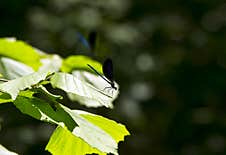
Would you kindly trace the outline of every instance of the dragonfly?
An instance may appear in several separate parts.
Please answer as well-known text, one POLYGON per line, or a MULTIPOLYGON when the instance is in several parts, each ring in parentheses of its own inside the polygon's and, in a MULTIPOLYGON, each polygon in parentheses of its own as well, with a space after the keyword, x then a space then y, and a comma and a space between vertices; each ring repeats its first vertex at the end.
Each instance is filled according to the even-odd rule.
POLYGON ((87 64, 91 69, 103 79, 108 83, 109 83, 111 87, 105 87, 104 89, 108 88, 112 88, 116 90, 117 90, 117 86, 116 88, 113 78, 113 64, 111 59, 109 58, 107 58, 104 62, 102 66, 102 69, 104 76, 101 74, 95 69, 91 65, 87 64))
MULTIPOLYGON (((117 90, 117 86, 116 88, 113 78, 113 64, 111 59, 109 58, 107 58, 104 62, 102 68, 102 70, 104 74, 104 76, 101 74, 93 67, 89 64, 87 64, 92 70, 108 83, 109 83, 111 87, 105 87, 105 89, 108 88, 112 88, 116 90, 117 90)), ((94 51, 96 43, 97 37, 97 31, 94 30, 90 32, 88 36, 88 40, 87 40, 80 34, 79 36, 80 40, 83 44, 85 46, 91 50, 92 51, 94 51)))
POLYGON ((82 34, 78 32, 77 35, 78 39, 83 45, 83 46, 93 52, 95 49, 97 37, 97 31, 94 30, 90 32, 89 31, 88 38, 87 40, 82 34))

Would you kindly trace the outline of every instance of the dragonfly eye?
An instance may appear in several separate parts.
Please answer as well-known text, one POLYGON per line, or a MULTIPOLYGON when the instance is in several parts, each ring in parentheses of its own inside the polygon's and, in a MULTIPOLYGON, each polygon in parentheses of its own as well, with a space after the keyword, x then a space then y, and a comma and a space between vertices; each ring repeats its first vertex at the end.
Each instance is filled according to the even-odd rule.
POLYGON ((116 88, 113 82, 112 81, 111 86, 112 88, 116 90, 117 90, 117 86, 116 88))

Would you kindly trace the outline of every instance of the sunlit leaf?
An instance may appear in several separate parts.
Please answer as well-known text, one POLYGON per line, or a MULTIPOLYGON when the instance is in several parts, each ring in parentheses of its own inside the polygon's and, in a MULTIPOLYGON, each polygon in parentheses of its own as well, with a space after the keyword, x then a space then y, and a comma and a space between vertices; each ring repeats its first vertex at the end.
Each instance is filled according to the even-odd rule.
POLYGON ((95 68, 96 70, 102 74, 102 66, 100 62, 99 64, 99 62, 92 59, 86 56, 81 55, 77 55, 75 56, 71 56, 65 59, 63 62, 61 69, 64 72, 72 72, 74 70, 86 70, 92 72, 94 72, 86 65, 89 64, 95 68))
POLYGON ((101 152, 98 150, 92 147, 88 144, 82 139, 74 135, 68 130, 67 130, 65 126, 64 128, 60 126, 59 125, 52 135, 46 147, 46 149, 54 155, 82 155, 95 153, 101 155, 106 155, 106 153, 101 152))
POLYGON ((76 70, 72 72, 73 75, 78 78, 81 79, 81 80, 89 83, 102 92, 107 95, 111 97, 113 102, 118 96, 119 92, 119 86, 114 80, 115 87, 117 87, 117 90, 113 89, 109 83, 108 83, 102 78, 98 75, 97 74, 93 74, 89 72, 83 71, 76 71, 76 70))
MULTIPOLYGON (((88 107, 97 107, 104 106, 108 108, 113 108, 113 104, 112 103, 115 98, 115 96, 109 96, 111 95, 101 90, 85 80, 67 73, 57 73, 55 74, 54 74, 50 81, 53 87, 55 87, 63 90, 68 93, 69 97, 74 100, 80 102, 80 103, 85 105, 88 107)), ((97 80, 96 76, 93 76, 93 79, 88 79, 91 81, 97 80)))
POLYGON ((96 115, 82 111, 76 110, 71 110, 66 107, 61 105, 67 113, 71 115, 71 116, 78 125, 78 127, 74 127, 73 134, 65 128, 58 127, 53 134, 46 148, 50 152, 55 155, 77 155, 75 154, 81 155, 91 153, 105 154, 108 153, 118 154, 117 151, 117 142, 122 141, 126 135, 130 135, 129 134, 124 125, 115 122, 111 120, 105 118, 101 116, 96 115))
POLYGON ((49 73, 50 72, 44 71, 38 71, 40 72, 35 72, 31 74, 6 82, 0 84, 0 90, 7 93, 11 96, 13 100, 15 100, 20 91, 23 90, 27 88, 32 88, 32 86, 37 84, 41 81, 44 80, 49 73))
POLYGON ((106 153, 112 152, 111 153, 117 154, 117 141, 122 140, 124 136, 128 135, 128 132, 123 125, 119 124, 115 122, 94 114, 84 112, 75 110, 70 110, 70 109, 56 103, 54 104, 55 108, 52 107, 49 102, 39 99, 35 97, 32 97, 24 91, 25 94, 20 93, 20 94, 14 102, 16 106, 20 111, 33 117, 39 120, 48 122, 60 125, 60 126, 64 126, 64 124, 71 130, 67 132, 66 136, 61 134, 62 137, 57 137, 58 139, 52 137, 47 147, 50 152, 60 151, 59 153, 63 153, 61 151, 66 151, 62 149, 62 145, 60 145, 61 141, 63 143, 69 142, 72 144, 76 141, 76 145, 74 145, 69 145, 67 152, 74 152, 76 147, 76 153, 84 152, 89 153, 99 152, 106 153), (97 123, 99 119, 100 123, 104 123, 109 126, 104 128, 104 127, 97 123), (59 145, 58 148, 54 148, 56 147, 52 145, 59 145), (82 144, 85 148, 80 148, 82 144), (72 138, 69 140, 67 136, 72 138), (119 132, 116 135, 115 132, 119 132), (76 123, 78 125, 76 128, 76 123))
POLYGON ((53 72, 58 71, 59 71, 62 64, 62 58, 61 60, 60 56, 54 54, 54 55, 41 54, 46 56, 40 60, 42 63, 42 65, 39 69, 39 71, 45 70, 49 70, 53 72))
POLYGON ((0 146, 0 155, 19 155, 16 153, 12 152, 8 150, 4 147, 1 145, 0 146))
POLYGON ((66 125, 72 132, 67 131, 67 136, 72 137, 69 139, 63 135, 57 139, 52 137, 49 143, 47 148, 50 152, 55 153, 59 151, 59 154, 65 151, 61 147, 60 142, 65 143, 70 142, 72 144, 76 141, 76 145, 69 145, 68 150, 69 154, 76 148, 80 148, 80 149, 76 149, 80 154, 80 151, 88 153, 94 153, 93 151, 97 152, 110 153, 117 154, 117 143, 123 139, 125 135, 130 135, 124 126, 113 121, 100 116, 85 112, 84 111, 72 110, 62 105, 60 107, 58 103, 54 103, 55 108, 52 107, 49 102, 31 96, 24 91, 25 94, 20 93, 20 94, 14 102, 17 108, 22 112, 42 121, 50 122, 62 126, 66 125), (53 145, 59 145, 59 148, 53 148, 52 149, 53 145), (84 146, 84 148, 81 148, 80 145, 84 146), (61 140, 59 143, 59 138, 61 140), (78 126, 75 125, 78 124, 78 126))
POLYGON ((76 110, 72 110, 62 105, 60 106, 71 116, 78 125, 73 131, 73 134, 81 138, 93 147, 101 151, 102 152, 109 153, 118 154, 117 150, 118 148, 117 143, 125 138, 123 137, 130 134, 129 133, 123 125, 97 115, 76 110), (100 124, 105 123, 104 126, 100 124))
POLYGON ((0 60, 0 72, 4 78, 9 79, 9 80, 17 78, 23 76, 33 73, 35 71, 32 68, 22 63, 9 58, 3 57, 1 57, 0 60))
POLYGON ((123 141, 125 136, 130 135, 130 134, 124 125, 123 125, 112 120, 111 120, 99 115, 97 115, 83 111, 79 110, 74 110, 72 111, 77 113, 88 121, 97 126, 106 132, 113 137, 114 140, 118 143, 119 141, 123 141))
POLYGON ((17 78, 0 84, 0 90, 3 92, 10 94, 14 101, 21 90, 25 90, 26 88, 30 89, 37 84, 42 81, 45 80, 48 75, 53 73, 58 70, 61 64, 61 59, 57 56, 53 56, 53 57, 48 59, 46 63, 44 63, 42 67, 39 70, 39 71, 17 78))
POLYGON ((18 41, 13 38, 0 38, 0 55, 11 58, 24 63, 36 70, 38 69, 41 64, 40 61, 40 56, 33 47, 22 41, 18 41))

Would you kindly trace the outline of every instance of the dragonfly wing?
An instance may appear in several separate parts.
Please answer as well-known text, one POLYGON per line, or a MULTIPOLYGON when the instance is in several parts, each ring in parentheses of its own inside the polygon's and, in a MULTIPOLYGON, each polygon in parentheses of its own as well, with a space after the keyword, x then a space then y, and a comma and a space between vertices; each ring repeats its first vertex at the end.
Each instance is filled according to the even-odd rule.
POLYGON ((97 32, 95 31, 91 31, 89 34, 88 40, 90 48, 92 49, 90 50, 94 50, 95 48, 97 36, 97 32))
POLYGON ((88 41, 86 39, 81 33, 77 32, 77 37, 79 42, 81 42, 83 46, 86 46, 84 47, 90 49, 91 48, 88 41))
POLYGON ((103 72, 106 78, 110 80, 112 83, 113 79, 113 65, 112 60, 108 58, 108 59, 105 60, 102 67, 103 67, 102 70, 103 68, 103 72))

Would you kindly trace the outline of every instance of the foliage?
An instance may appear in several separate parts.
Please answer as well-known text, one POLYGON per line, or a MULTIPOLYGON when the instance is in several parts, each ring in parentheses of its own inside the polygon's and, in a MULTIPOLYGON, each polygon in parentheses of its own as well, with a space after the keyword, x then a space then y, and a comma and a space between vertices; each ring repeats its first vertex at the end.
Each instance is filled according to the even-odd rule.
POLYGON ((119 93, 118 91, 111 93, 107 91, 102 91, 102 87, 108 87, 107 83, 102 83, 102 79, 88 70, 87 63, 88 63, 96 67, 100 71, 101 65, 100 63, 88 57, 82 56, 70 56, 69 58, 63 59, 56 55, 49 55, 42 52, 25 43, 25 42, 1 38, 0 43, 1 65, 2 82, 0 84, 0 89, 1 93, 0 98, 0 103, 9 104, 13 103, 22 113, 29 115, 36 119, 46 122, 58 125, 45 149, 55 155, 68 155, 94 153, 105 154, 109 153, 118 154, 118 142, 124 140, 124 136, 129 135, 129 133, 124 125, 115 122, 101 116, 89 113, 84 111, 74 110, 62 105, 60 101, 63 97, 50 93, 45 86, 50 85, 54 88, 59 88, 66 92, 70 98, 88 107, 99 107, 104 106, 108 108, 114 108, 112 103, 119 93), (67 73, 64 71, 73 72, 73 74, 67 73), (27 59, 32 57, 32 60, 27 59))

